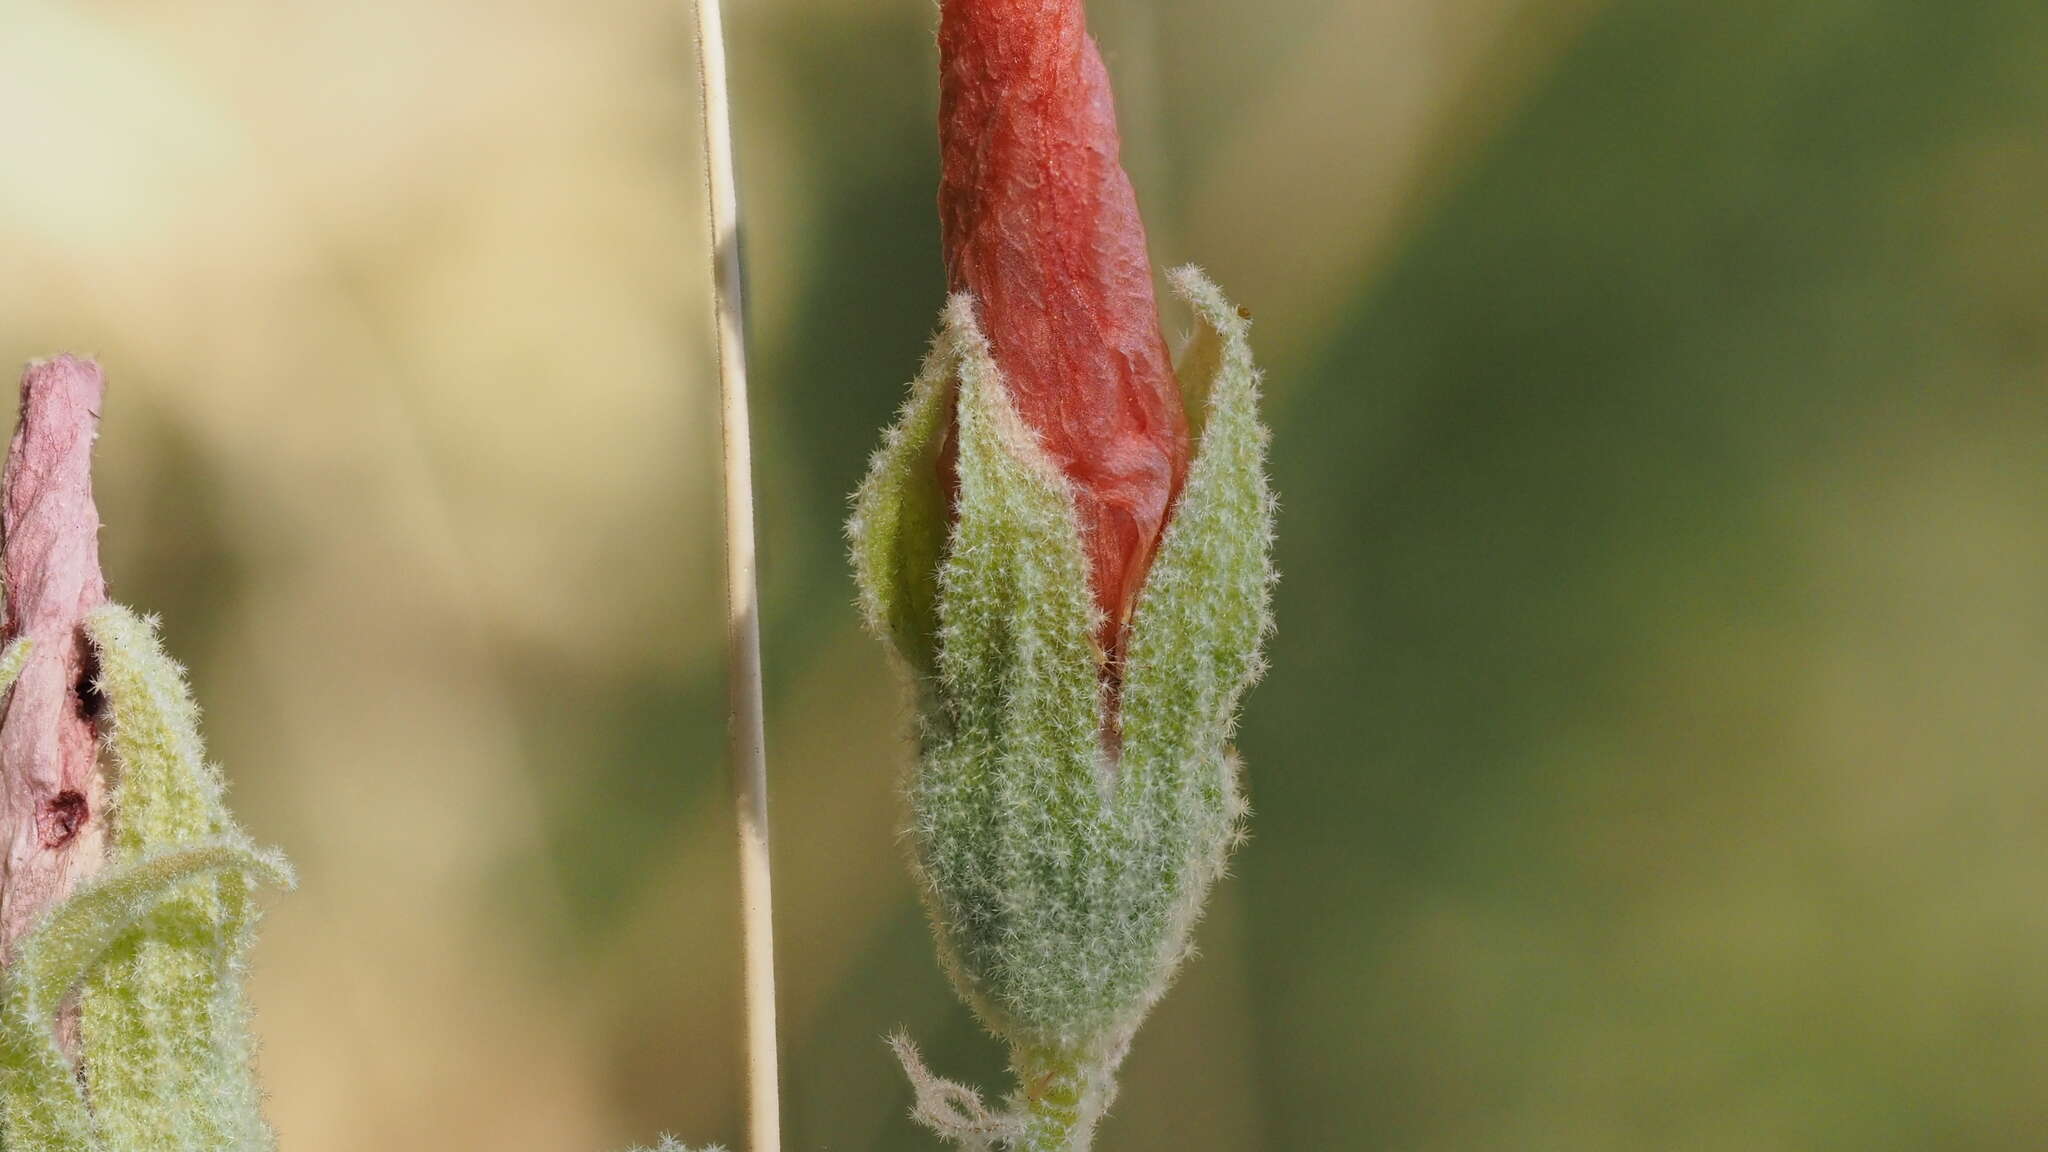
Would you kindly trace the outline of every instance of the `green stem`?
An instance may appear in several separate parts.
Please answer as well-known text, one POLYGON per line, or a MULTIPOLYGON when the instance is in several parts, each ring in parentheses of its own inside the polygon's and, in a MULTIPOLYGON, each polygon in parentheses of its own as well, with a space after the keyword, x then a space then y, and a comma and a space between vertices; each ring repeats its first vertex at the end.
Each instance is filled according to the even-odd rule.
POLYGON ((1023 1137, 1014 1152, 1088 1152, 1100 1107, 1098 1079, 1084 1061, 1071 1055, 1018 1049, 1013 1060, 1013 1069, 1018 1079, 1018 1104, 1025 1121, 1023 1137))

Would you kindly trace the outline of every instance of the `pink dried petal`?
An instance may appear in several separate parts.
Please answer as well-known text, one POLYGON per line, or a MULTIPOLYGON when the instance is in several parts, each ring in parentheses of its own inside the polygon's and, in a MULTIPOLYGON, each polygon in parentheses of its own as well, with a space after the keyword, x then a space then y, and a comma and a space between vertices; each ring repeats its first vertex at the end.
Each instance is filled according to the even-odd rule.
POLYGON ((96 540, 100 523, 91 489, 91 452, 104 390, 102 372, 93 361, 65 356, 29 365, 23 376, 20 421, 7 455, 0 501, 0 563, 5 575, 5 642, 27 636, 34 647, 7 700, 0 726, 0 835, 5 837, 0 864, 0 952, 8 953, 38 916, 99 864, 98 814, 104 791, 97 770, 98 743, 88 705, 90 654, 82 630, 83 616, 106 599, 96 540))
POLYGON ((1081 0, 942 0, 940 34, 941 233, 952 291, 969 291, 1018 411, 1073 486, 1097 602, 1106 617, 1100 639, 1106 659, 1113 662, 1189 462, 1188 424, 1157 315, 1144 231, 1130 183, 1119 162, 1120 143, 1108 78, 1097 47, 1087 34, 1081 0))

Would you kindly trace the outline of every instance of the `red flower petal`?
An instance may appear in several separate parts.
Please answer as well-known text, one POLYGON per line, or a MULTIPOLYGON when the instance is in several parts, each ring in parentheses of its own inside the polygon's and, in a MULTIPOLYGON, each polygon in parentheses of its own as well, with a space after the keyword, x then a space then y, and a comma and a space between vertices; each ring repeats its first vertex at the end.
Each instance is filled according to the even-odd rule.
POLYGON ((1120 145, 1106 70, 1085 25, 1081 0, 943 0, 940 26, 942 183, 938 202, 951 291, 969 291, 1019 412, 1073 485, 1097 601, 1107 618, 1100 639, 1112 662, 1187 467, 1189 446, 1186 417, 1158 320, 1145 238, 1131 185, 1118 160, 1120 145))

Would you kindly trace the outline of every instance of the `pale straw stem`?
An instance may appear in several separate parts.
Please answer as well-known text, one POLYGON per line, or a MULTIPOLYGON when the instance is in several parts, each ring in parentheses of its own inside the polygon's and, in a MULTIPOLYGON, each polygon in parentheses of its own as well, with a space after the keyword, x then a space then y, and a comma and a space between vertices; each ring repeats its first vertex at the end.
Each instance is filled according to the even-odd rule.
POLYGON ((717 346, 722 406, 728 620, 727 652, 729 692, 728 760, 737 812, 743 951, 745 1032, 749 1109, 749 1146, 753 1152, 780 1152, 779 1095, 766 768, 742 274, 730 104, 720 0, 694 0, 702 87, 705 161, 708 176, 717 346))

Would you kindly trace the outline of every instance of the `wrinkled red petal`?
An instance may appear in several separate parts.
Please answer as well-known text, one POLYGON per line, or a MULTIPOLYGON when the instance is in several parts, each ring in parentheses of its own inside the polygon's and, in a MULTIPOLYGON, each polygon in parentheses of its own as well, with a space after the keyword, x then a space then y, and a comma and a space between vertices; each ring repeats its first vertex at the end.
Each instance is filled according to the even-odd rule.
POLYGON ((0 478, 0 567, 5 569, 5 622, 0 641, 27 638, 34 646, 12 688, 0 701, 0 849, 7 857, 7 882, 0 889, 0 953, 8 954, 45 911, 97 866, 98 804, 105 797, 97 769, 98 743, 85 688, 92 662, 80 625, 87 613, 106 599, 98 548, 99 519, 92 491, 91 458, 104 391, 103 374, 93 361, 66 356, 30 364, 22 376, 20 417, 0 478))
POLYGON ((939 203, 950 287, 969 292, 1020 413, 1074 486, 1097 601, 1108 617, 1101 638, 1105 654, 1113 660, 1188 464, 1187 421, 1158 320, 1144 232, 1131 185, 1118 160, 1120 145, 1107 73, 1085 25, 1081 0, 943 0, 940 26, 942 179, 939 203))

